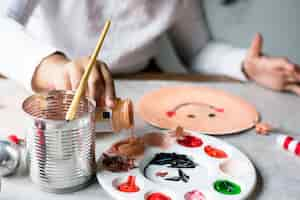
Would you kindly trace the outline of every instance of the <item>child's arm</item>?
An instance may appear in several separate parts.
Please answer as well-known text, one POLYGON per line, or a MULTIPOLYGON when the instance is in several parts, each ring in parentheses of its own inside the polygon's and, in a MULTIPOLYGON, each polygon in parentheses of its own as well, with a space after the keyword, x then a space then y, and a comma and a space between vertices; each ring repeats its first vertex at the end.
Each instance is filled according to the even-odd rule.
MULTIPOLYGON (((88 61, 88 57, 80 58, 71 61, 62 54, 54 47, 42 41, 38 41, 30 36, 30 34, 26 32, 24 27, 29 19, 33 11, 38 4, 40 0, 11 0, 5 11, 0 17, 0 53, 1 57, 0 62, 0 73, 21 83, 30 90, 38 91, 43 91, 53 89, 75 90, 77 87, 88 61)), ((98 62, 98 66, 93 69, 89 78, 88 85, 87 94, 96 100, 102 106, 107 106, 112 107, 115 95, 114 84, 107 66, 103 62, 98 62)))
POLYGON ((178 53, 186 65, 190 66, 191 70, 202 73, 227 75, 242 80, 246 80, 249 78, 266 87, 277 90, 285 90, 293 92, 300 95, 300 87, 296 84, 300 82, 300 73, 296 65, 283 58, 270 57, 262 56, 261 47, 262 49, 262 39, 257 36, 255 37, 249 50, 236 48, 228 44, 211 40, 208 31, 207 25, 204 20, 202 12, 198 0, 186 0, 188 1, 183 1, 182 12, 178 14, 178 17, 174 25, 169 32, 170 37, 178 53))
POLYGON ((38 4, 39 0, 10 0, 9 3, 4 10, 4 12, 0 13, 0 53, 1 57, 0 62, 0 73, 4 75, 17 81, 23 85, 28 89, 31 90, 31 84, 32 76, 36 68, 40 63, 42 59, 52 54, 58 50, 56 48, 48 44, 46 44, 42 41, 38 41, 31 37, 29 33, 26 32, 24 27, 33 11, 38 4))
POLYGON ((211 40, 207 25, 204 19, 202 11, 200 8, 199 0, 187 0, 182 2, 183 5, 179 8, 180 12, 178 13, 173 26, 169 31, 169 36, 176 50, 184 64, 188 66, 190 70, 207 74, 212 74, 227 75, 242 80, 248 80, 242 71, 242 63, 246 54, 246 49, 242 49, 233 47, 229 44, 223 42, 211 40))

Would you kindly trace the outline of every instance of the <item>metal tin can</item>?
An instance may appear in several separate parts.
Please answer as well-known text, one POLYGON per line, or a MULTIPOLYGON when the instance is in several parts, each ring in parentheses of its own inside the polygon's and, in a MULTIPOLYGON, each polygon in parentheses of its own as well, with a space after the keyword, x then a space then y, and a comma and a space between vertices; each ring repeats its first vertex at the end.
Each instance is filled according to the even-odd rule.
POLYGON ((36 94, 29 97, 23 102, 23 109, 27 115, 28 125, 29 127, 26 140, 29 156, 29 168, 31 180, 43 190, 56 193, 63 193, 76 191, 89 184, 96 171, 95 150, 95 101, 85 97, 81 99, 75 120, 69 121, 64 120, 66 113, 73 99, 74 93, 70 91, 61 91, 57 90, 42 94, 36 94))

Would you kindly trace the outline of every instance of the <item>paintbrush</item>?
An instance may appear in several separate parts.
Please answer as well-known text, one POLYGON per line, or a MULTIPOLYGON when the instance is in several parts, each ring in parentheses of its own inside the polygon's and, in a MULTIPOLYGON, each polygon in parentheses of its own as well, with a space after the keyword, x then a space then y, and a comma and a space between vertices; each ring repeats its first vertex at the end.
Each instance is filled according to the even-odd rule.
POLYGON ((109 19, 105 24, 105 25, 101 34, 98 40, 97 44, 93 53, 91 57, 90 58, 88 65, 82 77, 79 85, 74 96, 71 104, 67 112, 65 119, 69 121, 69 120, 73 120, 76 116, 77 111, 80 100, 86 88, 86 86, 88 79, 93 67, 94 66, 98 55, 102 46, 107 33, 109 29, 111 23, 109 19))

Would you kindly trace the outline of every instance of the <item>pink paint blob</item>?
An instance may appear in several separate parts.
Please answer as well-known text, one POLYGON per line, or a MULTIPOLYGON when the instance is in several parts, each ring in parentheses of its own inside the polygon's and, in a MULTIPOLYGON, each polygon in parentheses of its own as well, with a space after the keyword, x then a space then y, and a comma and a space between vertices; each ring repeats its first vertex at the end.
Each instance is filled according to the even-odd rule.
POLYGON ((215 108, 215 111, 218 112, 223 113, 224 111, 224 109, 222 108, 215 108))
POLYGON ((184 199, 187 200, 205 200, 205 198, 204 194, 197 190, 193 190, 193 191, 188 192, 184 195, 184 199))

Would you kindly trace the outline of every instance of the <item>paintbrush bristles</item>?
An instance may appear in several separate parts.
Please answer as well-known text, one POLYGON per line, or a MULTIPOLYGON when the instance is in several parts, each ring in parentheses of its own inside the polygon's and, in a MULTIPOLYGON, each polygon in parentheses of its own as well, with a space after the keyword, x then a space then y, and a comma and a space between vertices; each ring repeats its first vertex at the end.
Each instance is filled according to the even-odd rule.
POLYGON ((82 77, 79 85, 74 96, 71 104, 66 115, 65 119, 69 121, 69 120, 73 120, 75 118, 80 100, 85 90, 88 79, 88 78, 93 67, 94 66, 99 53, 102 46, 105 38, 110 26, 111 22, 108 20, 105 24, 104 28, 100 36, 95 49, 91 57, 90 58, 88 65, 82 77))

